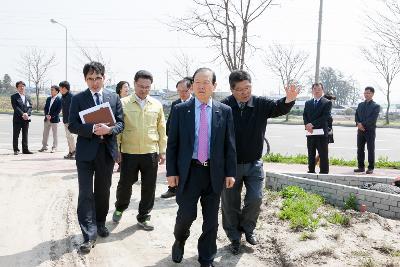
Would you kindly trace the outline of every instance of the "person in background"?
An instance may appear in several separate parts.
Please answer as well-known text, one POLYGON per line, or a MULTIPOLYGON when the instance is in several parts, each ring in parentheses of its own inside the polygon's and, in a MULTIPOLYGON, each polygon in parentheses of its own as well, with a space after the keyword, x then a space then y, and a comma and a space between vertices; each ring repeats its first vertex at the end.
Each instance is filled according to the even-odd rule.
POLYGON ((28 146, 28 136, 29 122, 31 121, 30 117, 32 112, 32 104, 30 96, 25 94, 25 83, 22 81, 18 81, 16 84, 17 93, 13 94, 11 97, 11 102, 13 110, 14 110, 13 115, 13 145, 14 155, 18 155, 20 151, 18 148, 18 143, 19 135, 22 129, 22 150, 23 154, 33 154, 33 152, 29 151, 28 146))
MULTIPOLYGON (((334 143, 333 133, 333 129, 332 124, 333 126, 333 120, 332 116, 330 116, 328 122, 328 144, 330 143, 334 143)), ((336 96, 329 92, 328 93, 323 95, 323 97, 331 101, 332 101, 336 100, 336 96)), ((317 154, 315 162, 316 162, 316 165, 318 165, 320 160, 319 154, 317 154)))
MULTIPOLYGON (((129 92, 130 86, 128 82, 126 81, 119 81, 116 87, 116 92, 120 98, 126 97, 129 96, 129 92)), ((119 154, 117 162, 118 164, 117 172, 120 172, 121 168, 120 162, 121 160, 121 155, 119 151, 119 154)), ((119 149, 120 152, 120 146, 118 149, 119 149)))
POLYGON ((63 81, 59 83, 60 91, 62 96, 61 101, 62 99, 62 107, 63 121, 67 142, 69 151, 67 155, 64 156, 64 159, 74 159, 75 156, 76 146, 75 136, 69 131, 68 126, 69 111, 73 95, 70 91, 70 85, 68 81, 63 81))
POLYGON ((116 92, 119 96, 121 98, 129 96, 129 92, 130 86, 128 82, 126 81, 120 81, 116 86, 116 92))
POLYGON ((367 144, 368 154, 368 168, 365 174, 372 174, 374 170, 375 158, 375 147, 376 129, 376 125, 380 110, 380 106, 373 99, 374 93, 375 91, 373 87, 366 87, 364 91, 364 95, 365 101, 358 104, 355 115, 355 120, 357 128, 357 154, 358 168, 353 171, 359 173, 365 171, 365 144, 367 144))
MULTIPOLYGON (((192 84, 193 82, 191 77, 186 77, 176 83, 176 88, 179 95, 179 99, 173 101, 171 107, 169 115, 167 120, 166 127, 166 132, 168 136, 169 127, 171 119, 172 111, 177 104, 183 103, 190 100, 192 96, 192 84)), ((174 197, 176 194, 176 187, 174 187, 168 186, 168 190, 160 196, 162 197, 160 198, 167 198, 174 197)))
POLYGON ((322 83, 314 83, 312 86, 312 90, 313 98, 307 101, 306 100, 303 116, 303 120, 307 134, 308 163, 308 173, 315 173, 315 168, 316 150, 318 151, 320 158, 320 174, 329 174, 328 141, 328 123, 331 117, 332 102, 325 98, 323 96, 324 91, 322 83))
POLYGON ((60 90, 58 85, 53 85, 50 92, 51 96, 46 99, 46 103, 44 109, 45 118, 44 119, 44 125, 42 143, 42 148, 38 152, 44 152, 48 150, 48 142, 50 130, 52 131, 53 140, 53 144, 50 152, 52 153, 56 152, 58 144, 58 124, 60 121, 59 115, 61 111, 62 107, 62 102, 58 95, 60 90))

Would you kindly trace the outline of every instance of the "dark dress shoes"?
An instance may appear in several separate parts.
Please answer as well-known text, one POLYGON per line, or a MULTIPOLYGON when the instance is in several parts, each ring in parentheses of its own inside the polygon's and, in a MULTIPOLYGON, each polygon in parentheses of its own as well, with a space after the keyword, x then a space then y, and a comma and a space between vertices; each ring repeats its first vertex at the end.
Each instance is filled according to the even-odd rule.
POLYGON ((89 253, 91 249, 95 247, 96 240, 89 240, 84 242, 80 245, 79 249, 81 253, 89 253))
POLYGON ((254 233, 247 233, 245 234, 246 240, 247 242, 252 245, 257 245, 258 243, 257 237, 256 237, 254 233))
POLYGON ((25 151, 23 151, 23 154, 32 154, 34 153, 28 150, 25 151))
POLYGON ((201 267, 213 267, 215 266, 211 263, 209 264, 201 264, 201 267))
POLYGON ((168 189, 166 192, 161 195, 161 198, 168 198, 175 197, 176 195, 176 193, 175 192, 168 189))
POLYGON ((98 225, 97 228, 97 234, 101 237, 105 238, 105 237, 109 236, 110 232, 109 234, 109 230, 105 227, 107 226, 102 225, 98 225))
POLYGON ((366 169, 358 168, 353 170, 355 171, 353 172, 358 173, 366 171, 364 170, 366 169))
POLYGON ((14 155, 18 155, 19 153, 19 151, 14 151, 14 155))
POLYGON ((238 255, 240 251, 240 241, 238 240, 234 240, 231 242, 230 249, 233 255, 238 255))
POLYGON ((175 263, 179 263, 181 262, 183 258, 185 242, 175 240, 175 241, 172 247, 172 259, 175 263))
POLYGON ((368 169, 366 172, 366 174, 372 174, 373 173, 373 169, 368 169))

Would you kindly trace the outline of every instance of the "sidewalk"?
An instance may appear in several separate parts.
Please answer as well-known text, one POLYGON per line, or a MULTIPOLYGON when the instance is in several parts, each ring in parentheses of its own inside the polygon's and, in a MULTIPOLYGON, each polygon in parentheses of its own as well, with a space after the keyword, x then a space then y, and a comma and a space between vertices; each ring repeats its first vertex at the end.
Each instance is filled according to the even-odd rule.
MULTIPOLYGON (((290 164, 274 163, 264 162, 264 171, 281 172, 286 172, 307 173, 308 169, 307 165, 295 164, 290 164)), ((400 177, 400 169, 384 169, 376 168, 371 176, 383 176, 396 178, 394 177, 400 177)), ((353 171, 355 167, 341 166, 329 166, 329 174, 334 174, 355 175, 353 171)), ((366 175, 365 173, 357 174, 358 175, 366 175)), ((318 166, 316 170, 318 173, 318 166)))

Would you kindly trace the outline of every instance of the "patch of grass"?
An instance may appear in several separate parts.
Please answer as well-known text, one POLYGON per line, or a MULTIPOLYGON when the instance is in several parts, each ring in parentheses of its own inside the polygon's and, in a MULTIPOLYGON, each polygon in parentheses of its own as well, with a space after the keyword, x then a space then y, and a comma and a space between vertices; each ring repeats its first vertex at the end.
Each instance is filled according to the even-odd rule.
POLYGON ((306 232, 302 232, 300 235, 299 240, 302 241, 311 240, 315 240, 317 238, 315 234, 314 233, 305 231, 306 232))
POLYGON ((318 195, 305 192, 302 188, 295 186, 288 186, 281 191, 281 194, 284 199, 283 205, 281 210, 278 214, 278 217, 281 219, 290 221, 290 227, 296 230, 305 229, 309 229, 313 230, 317 228, 320 216, 314 216, 314 214, 319 207, 324 203, 324 198, 318 195))
POLYGON ((340 225, 345 226, 349 226, 350 224, 350 217, 349 217, 338 212, 335 212, 328 216, 327 220, 331 223, 340 225))
POLYGON ((400 250, 397 250, 392 247, 388 245, 384 245, 380 247, 372 247, 377 250, 383 254, 392 256, 393 257, 400 257, 400 250))
POLYGON ((357 199, 354 193, 350 193, 349 198, 346 199, 344 203, 344 210, 349 210, 349 209, 357 211, 358 210, 357 205, 358 207, 357 199))
POLYGON ((264 191, 266 199, 266 204, 270 203, 274 201, 280 196, 280 192, 274 191, 267 189, 264 190, 264 191))
MULTIPOLYGON (((262 157, 265 162, 281 163, 292 164, 308 164, 308 159, 307 155, 302 154, 292 155, 283 155, 279 153, 271 153, 262 157)), ((383 168, 400 169, 400 161, 389 161, 387 157, 379 157, 375 165, 376 168, 383 168)), ((351 160, 346 160, 342 158, 335 158, 331 157, 329 160, 330 165, 342 166, 357 167, 357 162, 355 159, 351 160)))

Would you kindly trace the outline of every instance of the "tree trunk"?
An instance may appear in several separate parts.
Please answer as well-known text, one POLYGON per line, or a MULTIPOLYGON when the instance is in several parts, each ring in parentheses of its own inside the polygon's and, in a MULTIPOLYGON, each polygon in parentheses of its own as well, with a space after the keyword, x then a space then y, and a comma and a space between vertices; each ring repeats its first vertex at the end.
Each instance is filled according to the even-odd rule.
POLYGON ((39 83, 35 83, 35 87, 36 99, 36 111, 39 112, 39 83))
POLYGON ((386 124, 389 125, 389 117, 390 101, 390 84, 387 85, 387 90, 386 94, 387 102, 386 117, 386 124))

